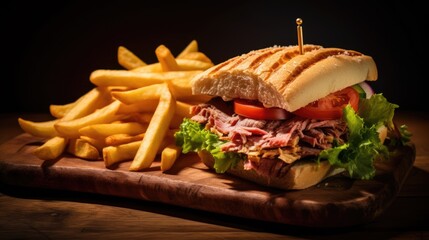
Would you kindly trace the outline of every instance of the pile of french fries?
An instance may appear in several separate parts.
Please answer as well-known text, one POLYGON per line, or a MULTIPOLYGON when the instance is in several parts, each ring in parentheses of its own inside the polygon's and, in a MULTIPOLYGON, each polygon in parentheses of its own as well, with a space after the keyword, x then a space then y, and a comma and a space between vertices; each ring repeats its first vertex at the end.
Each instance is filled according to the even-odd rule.
POLYGON ((160 168, 162 172, 171 168, 181 153, 181 149, 175 145, 174 134, 177 130, 184 117, 189 117, 189 110, 192 105, 209 101, 211 96, 203 95, 192 95, 191 80, 195 75, 213 66, 212 62, 204 53, 199 51, 197 41, 193 40, 175 57, 165 45, 159 45, 155 51, 158 62, 151 64, 147 64, 127 48, 120 46, 117 53, 118 63, 125 69, 115 70, 98 69, 92 72, 89 80, 96 86, 75 101, 64 105, 50 105, 50 112, 54 119, 49 121, 38 122, 17 118, 23 131, 37 137, 43 138, 43 144, 34 149, 34 155, 43 160, 58 159, 65 152, 80 158, 90 160, 103 160, 107 168, 115 164, 126 161, 132 161, 129 170, 137 171, 149 168, 155 159, 160 156, 160 168))

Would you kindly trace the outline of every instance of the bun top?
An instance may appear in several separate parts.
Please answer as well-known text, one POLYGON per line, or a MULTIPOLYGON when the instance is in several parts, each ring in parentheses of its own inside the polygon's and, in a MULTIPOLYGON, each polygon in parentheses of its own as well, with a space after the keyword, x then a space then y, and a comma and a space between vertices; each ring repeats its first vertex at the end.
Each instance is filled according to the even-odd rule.
POLYGON ((300 108, 331 93, 366 80, 375 81, 378 76, 376 64, 371 57, 356 51, 337 48, 326 48, 316 45, 303 45, 304 54, 299 54, 299 46, 271 47, 252 51, 246 54, 232 58, 209 69, 194 77, 192 81, 192 88, 193 94, 205 94, 222 97, 225 101, 237 98, 257 100, 263 103, 265 107, 279 107, 291 112, 300 108))

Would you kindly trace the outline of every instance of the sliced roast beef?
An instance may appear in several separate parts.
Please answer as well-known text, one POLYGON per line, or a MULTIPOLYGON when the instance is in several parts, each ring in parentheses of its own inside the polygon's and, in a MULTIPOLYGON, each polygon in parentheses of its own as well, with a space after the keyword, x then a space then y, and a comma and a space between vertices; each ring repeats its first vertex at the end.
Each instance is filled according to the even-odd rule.
POLYGON ((221 148, 224 152, 235 152, 246 153, 253 162, 259 162, 248 166, 254 168, 257 164, 259 171, 263 172, 269 169, 278 167, 272 166, 268 167, 264 165, 260 165, 261 159, 275 159, 274 155, 288 164, 300 158, 310 156, 317 156, 321 150, 332 147, 334 140, 338 142, 343 142, 345 137, 346 125, 341 119, 337 120, 322 120, 306 119, 299 117, 295 117, 285 120, 258 120, 246 118, 234 114, 229 115, 209 104, 200 104, 192 108, 191 111, 194 116, 191 119, 205 125, 206 128, 219 135, 220 139, 227 141, 221 148))

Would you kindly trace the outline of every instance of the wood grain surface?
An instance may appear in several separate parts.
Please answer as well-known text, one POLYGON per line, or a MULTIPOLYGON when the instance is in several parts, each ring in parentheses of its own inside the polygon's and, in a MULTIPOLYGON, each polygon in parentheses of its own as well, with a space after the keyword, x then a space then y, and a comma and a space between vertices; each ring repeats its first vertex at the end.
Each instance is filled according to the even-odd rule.
POLYGON ((159 161, 155 161, 152 167, 142 172, 127 171, 131 161, 119 164, 107 170, 103 161, 90 161, 74 157, 66 154, 54 161, 42 161, 32 154, 33 149, 42 144, 42 140, 27 134, 22 134, 0 146, 0 180, 4 183, 12 185, 56 189, 63 189, 81 192, 95 193, 123 197, 166 203, 234 216, 309 227, 335 227, 362 224, 372 220, 383 212, 391 203, 399 191, 413 164, 415 157, 415 146, 409 146, 398 149, 398 153, 387 162, 378 164, 378 172, 373 180, 352 180, 343 175, 339 175, 327 179, 316 186, 304 190, 294 191, 286 191, 267 188, 224 174, 217 174, 206 168, 195 154, 182 155, 171 170, 164 173, 160 171, 159 161))

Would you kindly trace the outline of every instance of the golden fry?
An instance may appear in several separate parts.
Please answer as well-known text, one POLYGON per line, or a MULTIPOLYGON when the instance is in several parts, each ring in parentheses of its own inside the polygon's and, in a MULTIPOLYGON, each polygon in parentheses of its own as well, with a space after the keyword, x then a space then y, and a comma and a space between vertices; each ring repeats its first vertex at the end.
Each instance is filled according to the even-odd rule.
POLYGON ((178 78, 190 78, 203 71, 199 70, 189 71, 181 71, 159 72, 143 72, 120 70, 96 70, 91 73, 90 77, 90 81, 94 84, 98 86, 125 86, 131 88, 137 88, 146 86, 154 84, 162 83, 166 81, 178 78))
POLYGON ((207 57, 204 53, 195 51, 196 52, 189 52, 180 57, 179 59, 197 60, 203 62, 211 64, 213 64, 213 63, 210 58, 207 57))
POLYGON ((163 84, 153 84, 155 85, 151 85, 127 91, 117 92, 112 92, 112 96, 116 99, 126 104, 131 104, 148 100, 158 100, 160 96, 160 89, 162 85, 163 84))
POLYGON ((149 72, 153 73, 158 72, 163 72, 163 70, 161 65, 158 61, 158 63, 155 63, 140 67, 131 70, 129 71, 138 72, 149 72))
MULTIPOLYGON (((172 118, 169 124, 169 130, 167 131, 167 135, 169 135, 173 136, 175 131, 177 131, 178 128, 179 130, 179 127, 183 120, 183 116, 179 115, 175 113, 172 118), (171 131, 174 131, 171 135, 170 133, 171 131)), ((137 115, 135 120, 140 122, 143 123, 150 123, 151 120, 153 116, 153 113, 143 113, 138 116, 137 115), (139 117, 139 120, 136 118, 139 117)), ((177 104, 176 105, 177 107, 177 104)))
POLYGON ((110 92, 105 88, 100 87, 96 87, 91 90, 78 99, 74 105, 61 119, 61 121, 67 121, 72 120, 86 116, 92 113, 99 108, 103 107, 108 104, 111 100, 110 92))
POLYGON ((94 138, 82 135, 80 138, 81 139, 87 142, 93 146, 100 152, 101 152, 104 147, 106 147, 105 141, 104 139, 94 138))
POLYGON ((145 132, 147 128, 147 124, 143 124, 136 122, 125 122, 123 123, 105 123, 90 125, 84 127, 78 130, 80 135, 87 136, 93 138, 103 139, 111 135, 118 134, 127 134, 134 135, 139 134, 145 132))
POLYGON ((110 104, 84 117, 68 121, 61 121, 57 122, 54 126, 60 136, 71 138, 79 138, 80 135, 79 130, 87 126, 102 123, 109 123, 118 120, 124 117, 116 114, 121 104, 119 101, 115 101, 110 104))
MULTIPOLYGON (((149 112, 145 112, 147 113, 133 113, 129 114, 130 116, 130 121, 134 121, 140 123, 145 124, 149 123, 153 115, 153 113, 149 112)), ((156 108, 157 107, 153 108, 156 109, 156 108)))
POLYGON ((52 116, 56 118, 61 118, 65 116, 70 110, 71 109, 75 106, 76 102, 72 102, 72 103, 65 104, 63 105, 59 105, 51 104, 49 107, 50 112, 52 116))
MULTIPOLYGON (((203 71, 215 65, 214 64, 198 60, 190 59, 177 59, 176 57, 176 62, 178 66, 178 70, 181 71, 190 71, 199 70, 203 71)), ((137 72, 153 72, 151 73, 158 72, 164 72, 161 64, 159 63, 155 63, 148 65, 144 66, 133 69, 130 71, 137 72)))
POLYGON ((155 53, 163 71, 164 72, 172 71, 176 71, 180 70, 178 65, 174 57, 171 52, 166 46, 162 45, 161 45, 156 48, 155 53))
POLYGON ((33 153, 39 158, 43 160, 52 160, 57 158, 63 153, 68 141, 67 139, 60 137, 53 137, 45 142, 44 144, 36 148, 33 153))
POLYGON ((150 167, 150 166, 154 160, 156 154, 168 129, 171 120, 174 114, 175 108, 175 101, 168 88, 167 84, 164 84, 164 91, 161 91, 162 93, 160 97, 159 103, 150 122, 147 130, 140 146, 135 156, 129 169, 132 171, 136 171, 144 169, 150 167))
POLYGON ((198 44, 196 40, 192 40, 186 47, 177 57, 178 58, 182 58, 187 54, 191 52, 198 52, 198 44))
POLYGON ((178 79, 174 79, 168 82, 171 92, 176 99, 179 99, 188 97, 193 96, 192 92, 192 88, 191 81, 189 78, 176 78, 178 79))
POLYGON ((178 101, 176 101, 176 106, 175 115, 183 117, 190 118, 192 116, 190 112, 190 110, 193 105, 184 102, 178 101))
POLYGON ((54 125, 60 121, 58 119, 47 121, 41 122, 37 122, 21 119, 23 118, 18 118, 18 122, 22 130, 34 136, 44 138, 50 138, 54 137, 58 135, 54 125))
POLYGON ((180 71, 185 71, 200 70, 204 71, 215 65, 213 63, 209 63, 197 60, 185 59, 176 59, 178 66, 180 71))
POLYGON ((169 170, 173 165, 181 153, 181 148, 177 146, 173 143, 170 144, 162 150, 161 157, 161 161, 160 168, 162 172, 169 170))
POLYGON ((124 134, 116 134, 109 136, 105 138, 105 144, 109 146, 112 146, 124 144, 137 141, 141 141, 144 137, 145 133, 141 133, 136 135, 124 134))
MULTIPOLYGON (((102 155, 103 153, 103 159, 106 167, 109 167, 116 163, 117 163, 125 161, 129 161, 133 159, 142 143, 142 141, 134 141, 136 142, 132 142, 115 146, 110 146, 103 148, 102 155)), ((161 145, 159 149, 156 153, 156 154, 160 154, 163 149, 169 144, 171 144, 172 140, 169 137, 162 139, 161 145)))
POLYGON ((170 88, 171 91, 176 100, 184 101, 199 102, 206 102, 213 98, 212 96, 199 94, 197 95, 193 95, 192 93, 192 89, 191 80, 188 78, 178 78, 170 81, 168 81, 170 88))
POLYGON ((91 160, 97 160, 101 157, 100 156, 99 152, 95 146, 94 146, 82 139, 71 139, 68 145, 67 151, 73 155, 80 158, 91 160))
POLYGON ((133 142, 116 146, 110 146, 103 148, 102 155, 103 153, 103 159, 106 167, 109 167, 116 163, 124 161, 133 159, 141 144, 141 141, 135 141, 137 142, 133 142))
POLYGON ((159 100, 149 100, 147 101, 134 103, 132 104, 127 104, 121 103, 118 110, 117 114, 132 114, 137 113, 154 112, 157 107, 159 100))
POLYGON ((119 64, 126 69, 130 70, 139 67, 144 66, 147 64, 143 61, 132 52, 126 48, 122 46, 119 46, 117 54, 119 64))

